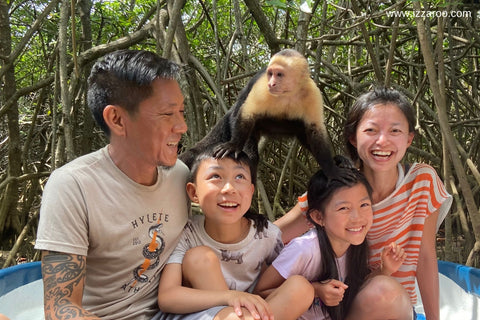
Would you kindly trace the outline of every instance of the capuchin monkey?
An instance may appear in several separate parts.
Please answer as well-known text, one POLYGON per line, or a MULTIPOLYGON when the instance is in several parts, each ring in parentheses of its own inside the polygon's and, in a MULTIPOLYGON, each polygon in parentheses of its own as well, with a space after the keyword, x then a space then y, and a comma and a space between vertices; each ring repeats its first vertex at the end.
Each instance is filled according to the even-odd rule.
POLYGON ((230 153, 238 154, 243 150, 249 155, 254 165, 251 171, 256 173, 259 159, 258 150, 258 143, 261 135, 274 136, 295 136, 312 154, 325 172, 333 171, 334 165, 328 136, 324 122, 323 111, 323 100, 319 89, 311 78, 307 61, 303 55, 292 49, 284 49, 273 56, 266 69, 262 70, 254 76, 240 93, 236 103, 213 128, 207 135, 192 148, 183 153, 179 157, 187 166, 191 166, 196 155, 206 148, 215 148, 215 155, 220 158, 230 153))

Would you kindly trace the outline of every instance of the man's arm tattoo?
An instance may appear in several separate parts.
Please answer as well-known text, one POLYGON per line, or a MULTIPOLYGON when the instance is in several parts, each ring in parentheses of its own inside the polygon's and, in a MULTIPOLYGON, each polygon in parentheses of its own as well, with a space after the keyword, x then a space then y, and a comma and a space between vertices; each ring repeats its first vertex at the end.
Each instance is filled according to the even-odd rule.
POLYGON ((86 260, 85 256, 59 253, 55 252, 44 253, 42 260, 42 274, 44 281, 44 303, 46 319, 70 319, 80 317, 87 319, 98 319, 75 303, 75 300, 81 302, 81 297, 78 290, 83 294, 83 287, 85 278, 86 260))

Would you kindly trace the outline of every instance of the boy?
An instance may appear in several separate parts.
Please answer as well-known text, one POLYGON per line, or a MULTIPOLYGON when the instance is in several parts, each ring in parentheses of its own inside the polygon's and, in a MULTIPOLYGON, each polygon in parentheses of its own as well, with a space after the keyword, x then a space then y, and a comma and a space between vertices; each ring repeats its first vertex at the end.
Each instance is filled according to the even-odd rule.
POLYGON ((187 184, 187 192, 192 202, 199 205, 205 215, 196 215, 188 222, 181 239, 164 269, 159 285, 158 301, 161 310, 172 314, 160 313, 153 319, 201 319, 201 315, 207 313, 221 319, 225 313, 234 311, 238 316, 257 319, 295 319, 307 309, 313 300, 313 288, 307 280, 301 276, 293 277, 277 290, 280 294, 272 294, 267 301, 250 293, 264 266, 271 263, 283 246, 280 230, 263 216, 249 212, 254 189, 255 176, 251 171, 251 162, 246 154, 242 153, 236 158, 231 154, 219 159, 214 157, 212 151, 208 151, 199 155, 192 167, 191 179, 187 184))

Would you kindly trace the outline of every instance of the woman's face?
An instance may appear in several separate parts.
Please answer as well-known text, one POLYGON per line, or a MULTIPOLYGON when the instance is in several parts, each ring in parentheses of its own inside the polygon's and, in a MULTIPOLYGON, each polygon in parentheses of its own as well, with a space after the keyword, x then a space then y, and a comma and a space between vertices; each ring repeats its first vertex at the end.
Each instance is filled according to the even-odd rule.
POLYGON ((388 171, 394 169, 404 156, 407 149, 413 141, 414 133, 409 131, 409 127, 407 119, 400 109, 395 104, 381 104, 373 106, 370 110, 365 112, 358 125, 355 135, 350 138, 350 142, 357 150, 359 156, 365 166, 376 172, 383 171, 388 171))

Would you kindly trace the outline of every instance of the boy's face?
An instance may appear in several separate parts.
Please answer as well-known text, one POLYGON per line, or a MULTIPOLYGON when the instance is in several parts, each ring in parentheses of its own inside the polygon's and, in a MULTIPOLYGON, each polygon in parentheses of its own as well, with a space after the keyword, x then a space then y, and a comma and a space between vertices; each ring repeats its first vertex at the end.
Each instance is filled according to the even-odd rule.
POLYGON ((187 183, 187 191, 192 201, 199 204, 208 220, 214 220, 220 224, 230 224, 238 222, 251 206, 251 202, 254 190, 254 186, 251 180, 251 175, 250 168, 242 163, 238 163, 229 158, 221 159, 208 158, 202 161, 198 168, 195 183, 187 183))

